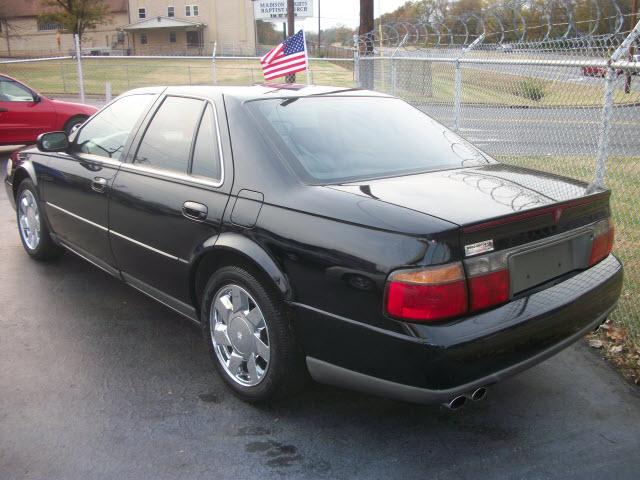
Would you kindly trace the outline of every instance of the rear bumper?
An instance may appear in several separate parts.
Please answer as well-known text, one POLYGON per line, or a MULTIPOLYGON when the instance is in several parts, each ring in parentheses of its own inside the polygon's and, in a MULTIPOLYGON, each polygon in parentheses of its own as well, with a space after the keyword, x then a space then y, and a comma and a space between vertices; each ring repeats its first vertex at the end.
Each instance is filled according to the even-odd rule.
POLYGON ((392 398, 419 403, 435 403, 449 400, 453 397, 496 382, 527 369, 562 350, 602 323, 615 306, 622 286, 622 264, 612 255, 597 265, 556 285, 487 312, 452 323, 437 325, 407 325, 406 334, 400 334, 365 325, 302 306, 296 321, 307 355, 307 366, 312 377, 320 382, 392 398))

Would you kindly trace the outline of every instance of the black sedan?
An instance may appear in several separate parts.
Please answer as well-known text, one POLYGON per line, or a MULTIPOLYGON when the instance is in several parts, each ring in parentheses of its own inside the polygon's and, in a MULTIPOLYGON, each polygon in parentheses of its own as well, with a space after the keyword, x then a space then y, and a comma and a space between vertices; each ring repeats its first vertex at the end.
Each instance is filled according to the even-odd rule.
POLYGON ((51 260, 67 249, 199 324, 221 377, 238 396, 251 402, 281 398, 301 387, 309 375, 317 381, 414 402, 442 402, 453 409, 484 396, 489 385, 540 362, 599 326, 615 306, 622 284, 622 266, 611 253, 613 238, 608 191, 566 178, 498 163, 428 116, 399 99, 368 91, 322 87, 265 86, 245 87, 179 87, 139 89, 126 93, 99 111, 69 138, 62 131, 40 135, 37 147, 15 153, 9 161, 5 187, 16 208, 19 232, 27 254, 37 260, 51 260))

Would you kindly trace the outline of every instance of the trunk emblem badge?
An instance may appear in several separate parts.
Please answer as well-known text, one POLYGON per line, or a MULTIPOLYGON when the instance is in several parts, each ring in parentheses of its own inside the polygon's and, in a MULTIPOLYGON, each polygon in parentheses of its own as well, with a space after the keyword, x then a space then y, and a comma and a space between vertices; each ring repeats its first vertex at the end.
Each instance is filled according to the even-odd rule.
POLYGON ((492 239, 464 246, 465 256, 470 256, 479 254, 489 252, 494 250, 494 246, 493 239, 492 239))

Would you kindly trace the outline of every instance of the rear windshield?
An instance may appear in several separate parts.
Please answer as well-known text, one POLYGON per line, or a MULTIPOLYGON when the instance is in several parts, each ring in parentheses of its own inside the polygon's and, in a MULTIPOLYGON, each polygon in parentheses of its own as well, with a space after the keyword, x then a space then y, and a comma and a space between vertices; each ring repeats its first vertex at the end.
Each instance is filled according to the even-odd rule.
POLYGON ((382 97, 337 97, 320 96, 282 99, 270 99, 247 102, 265 132, 271 137, 294 169, 306 182, 319 184, 337 183, 480 165, 492 162, 478 150, 421 111, 398 99, 382 97))

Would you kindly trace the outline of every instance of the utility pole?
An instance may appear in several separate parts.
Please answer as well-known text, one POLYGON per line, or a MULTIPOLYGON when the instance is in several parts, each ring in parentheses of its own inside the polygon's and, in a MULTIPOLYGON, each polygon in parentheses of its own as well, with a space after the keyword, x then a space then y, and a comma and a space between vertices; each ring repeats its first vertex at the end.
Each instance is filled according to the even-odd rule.
POLYGON ((373 42, 374 20, 374 7, 373 0, 360 0, 360 20, 359 33, 362 38, 364 38, 364 42, 359 42, 359 53, 361 58, 360 63, 360 80, 365 89, 373 89, 374 73, 374 67, 372 59, 365 58, 373 55, 374 47, 373 42))
MULTIPOLYGON (((287 0, 287 18, 288 22, 287 31, 288 36, 294 35, 295 25, 295 17, 294 4, 294 0, 287 0)), ((295 83, 296 79, 295 73, 286 76, 285 79, 286 83, 295 83)))
MULTIPOLYGON (((630 21, 630 28, 633 29, 637 22, 637 0, 632 0, 631 12, 630 21)), ((627 94, 631 93, 631 82, 632 78, 631 75, 631 71, 627 70, 625 80, 624 92, 627 94)), ((629 53, 628 57, 629 61, 633 61, 633 57, 635 52, 634 41, 629 48, 629 53)))

